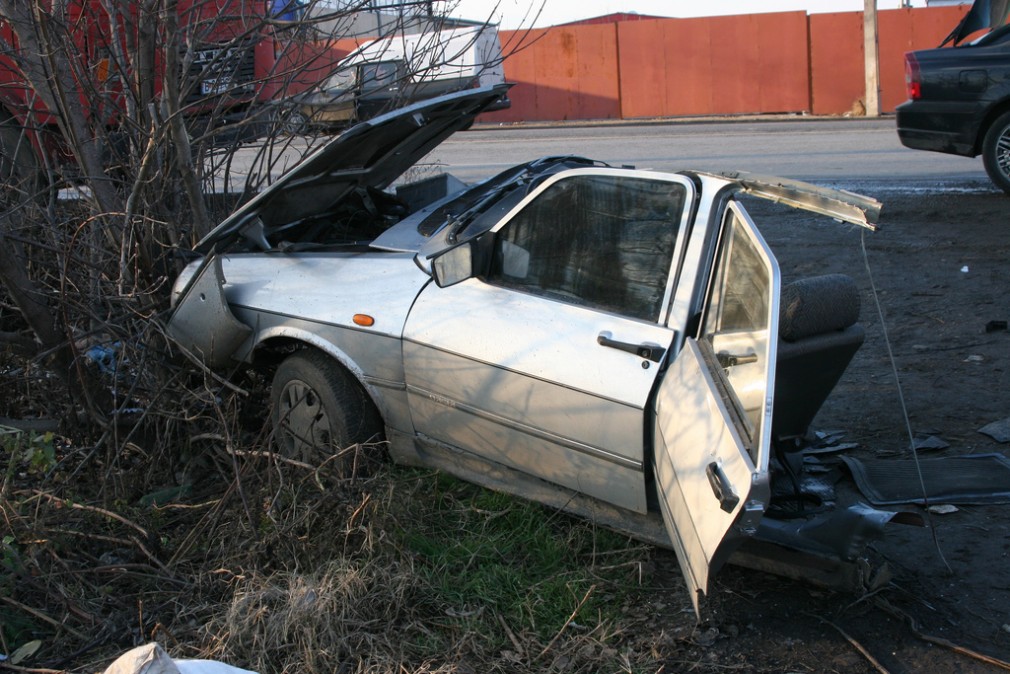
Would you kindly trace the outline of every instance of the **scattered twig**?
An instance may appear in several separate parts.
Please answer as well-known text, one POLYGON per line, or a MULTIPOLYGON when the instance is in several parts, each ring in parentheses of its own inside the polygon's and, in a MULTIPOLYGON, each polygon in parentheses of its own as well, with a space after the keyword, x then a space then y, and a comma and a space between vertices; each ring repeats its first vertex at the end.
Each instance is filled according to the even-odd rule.
POLYGON ((0 417, 0 426, 5 426, 17 429, 21 431, 25 431, 41 433, 50 432, 56 432, 60 426, 58 420, 46 418, 32 419, 17 419, 6 417, 0 417))
POLYGON ((29 614, 36 618, 52 625, 58 629, 62 629, 68 631, 78 638, 82 639, 86 638, 84 634, 53 618, 38 610, 25 605, 9 597, 0 597, 0 599, 19 610, 29 614))
POLYGON ((524 656, 526 651, 506 622, 500 613, 495 613, 495 616, 505 632, 507 636, 517 651, 520 656, 524 656))
POLYGON ((65 674, 65 670, 20 667, 6 662, 0 661, 0 669, 4 669, 12 671, 34 674, 65 674))
POLYGON ((1010 671, 1010 663, 978 652, 962 646, 943 638, 926 634, 921 631, 915 618, 903 610, 895 606, 881 596, 874 600, 881 609, 900 619, 904 619, 915 636, 924 641, 947 648, 953 651, 988 664, 1010 671))
POLYGON ((806 614, 833 628, 851 644, 876 670, 882 674, 889 674, 889 671, 864 647, 839 626, 833 622, 820 616, 808 613, 806 614))
POLYGON ((150 537, 149 533, 143 528, 119 514, 99 507, 86 505, 66 500, 38 490, 34 490, 34 494, 65 506, 80 510, 97 513, 118 521, 126 525, 131 527, 140 533, 146 538, 150 537))
POLYGON ((242 450, 230 448, 226 448, 224 451, 230 455, 237 456, 260 458, 267 458, 283 462, 307 470, 316 471, 317 467, 311 464, 286 457, 276 452, 257 450, 242 450))
POLYGON ((540 653, 537 657, 538 660, 544 656, 553 646, 556 641, 562 636, 590 596, 594 591, 597 585, 593 584, 586 592, 583 597, 558 632, 540 653))

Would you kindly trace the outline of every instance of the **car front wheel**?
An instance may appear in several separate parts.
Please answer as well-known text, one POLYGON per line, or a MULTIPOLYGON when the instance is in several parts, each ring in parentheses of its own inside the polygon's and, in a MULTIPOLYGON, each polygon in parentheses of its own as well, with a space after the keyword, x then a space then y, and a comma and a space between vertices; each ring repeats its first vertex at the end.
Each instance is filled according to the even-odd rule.
POLYGON ((292 354, 281 363, 274 376, 271 389, 272 417, 278 451, 286 457, 316 465, 334 456, 339 456, 341 472, 348 472, 354 461, 343 451, 353 445, 379 439, 381 431, 378 414, 371 400, 355 379, 329 356, 317 350, 308 349, 292 354))
POLYGON ((983 144, 983 159, 986 170, 993 183, 1010 195, 1010 112, 1006 112, 996 119, 987 131, 983 144))

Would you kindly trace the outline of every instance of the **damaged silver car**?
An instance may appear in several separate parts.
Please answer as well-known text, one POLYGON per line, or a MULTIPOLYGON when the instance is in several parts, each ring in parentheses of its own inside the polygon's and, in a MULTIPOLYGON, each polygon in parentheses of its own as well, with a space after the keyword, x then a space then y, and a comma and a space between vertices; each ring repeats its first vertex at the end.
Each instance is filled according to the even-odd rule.
POLYGON ((871 199, 792 181, 740 174, 662 173, 608 165, 575 155, 532 160, 467 188, 446 177, 390 188, 407 169, 505 93, 506 87, 486 87, 419 103, 350 128, 235 212, 197 246, 201 257, 177 281, 169 332, 184 350, 214 368, 273 361, 272 408, 277 450, 293 455, 385 437, 395 462, 433 467, 486 486, 549 504, 676 551, 696 608, 712 574, 734 553, 734 561, 823 581, 853 573, 866 541, 878 535, 893 515, 861 505, 776 517, 776 499, 794 497, 802 462, 795 459, 811 421, 863 340, 857 291, 851 279, 839 275, 802 280, 782 288, 777 262, 739 199, 744 195, 766 198, 872 229, 880 205, 871 199))

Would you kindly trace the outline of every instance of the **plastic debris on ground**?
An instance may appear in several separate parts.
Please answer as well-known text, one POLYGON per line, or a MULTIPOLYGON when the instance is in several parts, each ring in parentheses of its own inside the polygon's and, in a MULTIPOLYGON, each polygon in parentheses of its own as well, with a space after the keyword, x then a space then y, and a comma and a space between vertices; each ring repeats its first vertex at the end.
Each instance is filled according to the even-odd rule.
POLYGON ((989 436, 996 441, 1002 443, 1010 442, 1010 417, 990 423, 979 429, 979 432, 989 436))
POLYGON ((923 451, 934 451, 946 449, 950 447, 950 444, 935 435, 930 435, 926 437, 916 437, 913 441, 913 445, 916 450, 923 451))
POLYGON ((102 674, 256 674, 256 673, 220 662, 208 660, 173 660, 157 643, 149 643, 126 652, 110 665, 102 674))

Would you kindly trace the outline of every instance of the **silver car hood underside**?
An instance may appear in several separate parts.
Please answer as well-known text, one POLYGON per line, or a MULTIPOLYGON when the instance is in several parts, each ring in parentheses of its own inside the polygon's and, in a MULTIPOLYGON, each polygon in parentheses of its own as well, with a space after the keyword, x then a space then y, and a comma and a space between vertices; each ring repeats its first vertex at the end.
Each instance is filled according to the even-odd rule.
POLYGON ((238 240, 244 238, 263 251, 271 249, 267 237, 273 229, 315 214, 321 202, 337 204, 354 190, 365 188, 380 190, 385 188, 453 133, 468 126, 481 111, 505 95, 510 85, 504 84, 467 90, 428 100, 393 111, 354 126, 336 137, 230 215, 196 245, 195 251, 205 254, 214 249, 222 253, 238 240))

